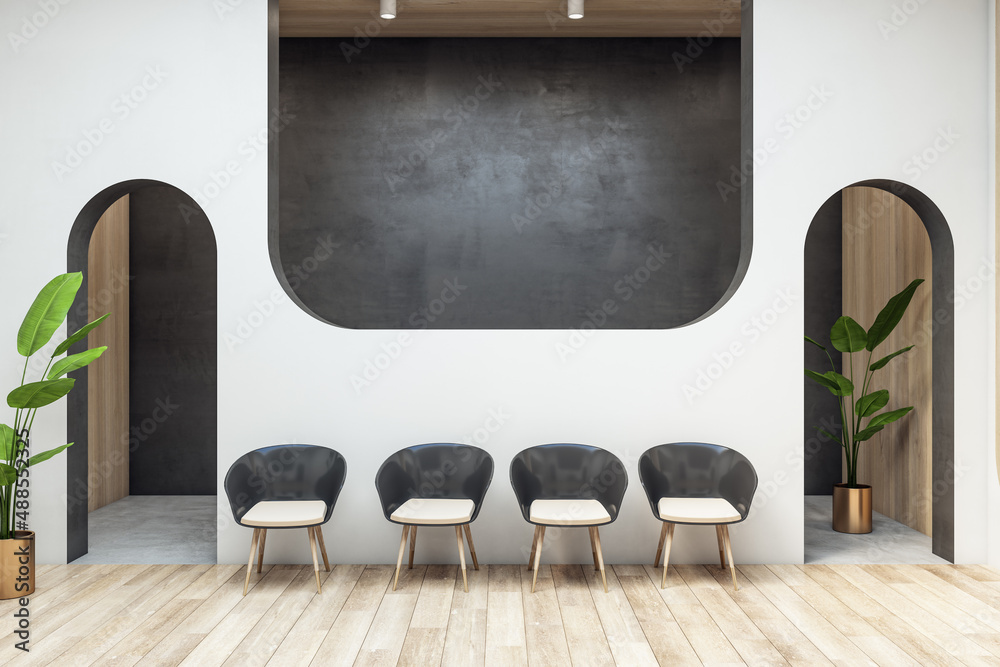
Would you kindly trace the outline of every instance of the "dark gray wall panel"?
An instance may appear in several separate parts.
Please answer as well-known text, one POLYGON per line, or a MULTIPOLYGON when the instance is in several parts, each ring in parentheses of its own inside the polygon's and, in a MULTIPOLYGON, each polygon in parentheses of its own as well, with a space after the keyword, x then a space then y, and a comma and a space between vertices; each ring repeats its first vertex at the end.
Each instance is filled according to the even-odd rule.
POLYGON ((130 494, 135 495, 215 495, 216 489, 217 428, 216 335, 216 246, 211 226, 196 203, 177 189, 161 186, 134 191, 130 199, 130 428, 132 435, 130 451, 130 494))
MULTIPOLYGON (((815 216, 808 232, 805 247, 804 283, 805 287, 805 311, 804 326, 806 334, 829 348, 829 331, 833 324, 842 314, 842 194, 838 192, 825 203, 815 216)), ((805 465, 805 495, 832 495, 833 485, 844 481, 842 473, 842 449, 840 445, 818 433, 816 427, 820 426, 837 435, 841 422, 838 400, 828 390, 803 377, 805 389, 804 449, 805 465)), ((822 373, 830 369, 829 358, 815 346, 805 343, 805 367, 822 373)), ((842 357, 840 353, 833 352, 832 356, 836 369, 840 373, 842 357)))
POLYGON ((687 48, 685 39, 375 39, 348 63, 337 39, 282 39, 280 67, 280 105, 290 123, 280 133, 280 211, 278 249, 288 283, 309 310, 331 323, 352 328, 578 328, 605 301, 614 300, 615 312, 604 325, 611 328, 671 327, 690 322, 711 309, 731 285, 741 253, 740 195, 720 196, 717 182, 727 181, 740 156, 740 40, 719 40, 680 72, 672 55, 687 48), (458 282, 460 296, 437 313, 446 281, 458 282))

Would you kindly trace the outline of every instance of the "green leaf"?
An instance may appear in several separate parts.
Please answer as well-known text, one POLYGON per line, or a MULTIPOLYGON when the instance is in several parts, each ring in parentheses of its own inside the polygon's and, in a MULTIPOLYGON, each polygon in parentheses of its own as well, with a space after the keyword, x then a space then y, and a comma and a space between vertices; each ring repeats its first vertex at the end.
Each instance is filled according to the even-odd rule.
POLYGON ((894 358, 908 351, 915 346, 911 345, 891 354, 873 363, 868 369, 873 372, 884 367, 894 358))
POLYGON ((843 444, 840 439, 840 438, 830 433, 821 427, 816 427, 817 431, 826 436, 832 440, 843 446, 843 444))
POLYGON ((867 417, 872 415, 886 406, 889 400, 889 392, 886 390, 880 390, 862 397, 856 401, 855 413, 862 417, 867 417))
POLYGON ((898 420, 914 409, 912 406, 895 410, 877 415, 872 418, 868 425, 868 429, 876 426, 880 427, 898 420))
POLYGON ((30 307, 20 327, 17 337, 17 350, 22 356, 29 357, 47 344, 56 330, 62 325, 82 283, 82 272, 59 275, 43 287, 30 307))
POLYGON ((110 316, 110 312, 89 323, 74 333, 61 343, 57 347, 51 356, 54 358, 68 351, 71 347, 89 334, 89 332, 106 320, 110 316))
POLYGON ((64 378, 56 380, 50 380, 25 384, 15 389, 8 394, 7 401, 10 407, 18 409, 29 409, 41 407, 52 403, 69 393, 75 383, 75 379, 64 378))
POLYGON ((17 483, 17 470, 11 465, 4 463, 0 463, 0 486, 11 486, 17 483))
POLYGON ((828 350, 827 349, 827 348, 808 336, 804 336, 806 342, 808 342, 818 347, 824 351, 828 350))
POLYGON ((13 429, 9 426, 5 424, 0 424, 0 459, 9 460, 12 458, 15 437, 13 429))
POLYGON ((827 371, 824 375, 838 385, 838 392, 834 392, 836 396, 846 396, 851 394, 854 390, 854 385, 848 378, 834 371, 827 371))
POLYGON ((867 335, 863 327, 854 320, 847 316, 843 316, 836 321, 831 330, 830 336, 833 347, 841 352, 856 352, 866 348, 867 335))
POLYGON ((868 440, 883 429, 884 425, 870 426, 857 433, 854 439, 855 443, 866 441, 868 440))
POLYGON ((79 369, 86 366, 98 358, 107 350, 107 345, 69 356, 55 363, 49 373, 46 379, 53 380, 65 374, 79 369))
POLYGON ((74 444, 73 442, 67 444, 29 457, 27 465, 30 467, 47 460, 60 453, 74 444))
POLYGON ((831 371, 821 374, 807 369, 805 372, 806 376, 829 389, 833 395, 840 397, 848 395, 852 393, 854 389, 853 385, 849 379, 838 373, 831 371))
POLYGON ((891 298, 876 318, 868 332, 868 337, 866 349, 871 351, 888 338, 892 331, 898 324, 905 312, 913 296, 916 289, 924 280, 916 279, 900 292, 891 298))

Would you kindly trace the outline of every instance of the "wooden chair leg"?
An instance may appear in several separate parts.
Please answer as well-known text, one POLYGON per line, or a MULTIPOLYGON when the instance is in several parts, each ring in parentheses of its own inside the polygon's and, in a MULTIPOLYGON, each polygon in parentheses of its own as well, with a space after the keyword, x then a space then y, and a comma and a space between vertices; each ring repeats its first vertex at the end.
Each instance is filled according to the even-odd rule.
POLYGON ((397 560, 397 564, 393 586, 393 591, 396 591, 403 555, 406 547, 409 525, 403 524, 402 533, 397 560))
POLYGON ((315 526, 315 533, 317 538, 325 568, 328 573, 331 570, 326 550, 321 526, 315 526))
POLYGON ((257 548, 260 532, 260 528, 254 528, 251 540, 251 546, 246 575, 243 595, 245 596, 247 592, 257 548))
POLYGON ((588 531, 589 533, 592 550, 592 558, 594 566, 594 571, 599 571, 599 567, 596 549, 595 539, 594 532, 594 527, 588 527, 588 531))
POLYGON ((464 524, 464 531, 473 562, 474 568, 477 572, 480 569, 478 563, 477 557, 472 537, 470 524, 464 524))
POLYGON ((716 525, 716 529, 718 546, 719 552, 720 564, 724 571, 726 564, 724 553, 724 544, 721 525, 716 525))
POLYGON ((731 542, 728 529, 728 525, 722 525, 722 532, 724 539, 726 554, 728 560, 735 591, 739 591, 739 587, 737 581, 731 546, 731 542))
POLYGON ((307 531, 309 539, 312 558, 314 566, 314 571, 318 594, 322 594, 319 570, 316 539, 313 527, 308 527, 307 531))
POLYGON ((605 571, 598 526, 592 527, 593 535, 596 546, 596 553, 605 593, 609 592, 608 590, 605 571))
POLYGON ((258 558, 257 565, 257 574, 261 573, 265 547, 267 530, 262 528, 259 538, 258 558))
POLYGON ((671 548, 674 531, 676 524, 668 522, 666 521, 667 531, 664 550, 663 571, 661 582, 661 589, 665 588, 669 563, 669 556, 671 548))
POLYGON ((462 527, 457 525, 455 526, 457 542, 460 558, 460 563, 462 574, 465 592, 468 593, 468 585, 466 569, 465 555, 465 551, 462 534, 462 527))
POLYGON ((415 551, 416 538, 417 534, 417 526, 415 525, 410 528, 410 542, 408 564, 408 569, 412 569, 415 551))
POLYGON ((534 593, 536 584, 538 571, 543 544, 545 530, 545 526, 539 526, 536 528, 537 534, 537 547, 534 552, 532 585, 531 592, 534 593))
POLYGON ((533 567, 540 529, 541 527, 536 525, 534 529, 533 539, 528 561, 528 569, 529 571, 533 569, 533 567))
MULTIPOLYGON (((654 568, 659 566, 667 531, 668 523, 663 521, 656 554, 654 561, 654 568)), ((720 550, 721 548, 721 536, 720 538, 720 550)))

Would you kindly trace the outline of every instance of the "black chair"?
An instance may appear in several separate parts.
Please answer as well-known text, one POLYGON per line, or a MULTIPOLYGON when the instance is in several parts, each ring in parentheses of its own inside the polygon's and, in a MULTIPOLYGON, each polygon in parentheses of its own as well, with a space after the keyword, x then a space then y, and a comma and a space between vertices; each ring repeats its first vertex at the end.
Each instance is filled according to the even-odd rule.
POLYGON ((725 570, 727 556, 734 586, 738 590, 728 526, 746 520, 758 482, 754 467, 744 455, 724 446, 702 443, 673 443, 652 447, 639 458, 639 475, 653 515, 663 523, 653 567, 658 566, 666 542, 661 588, 665 587, 671 546, 675 526, 679 524, 698 525, 715 525, 721 564, 725 570))
POLYGON ((317 555, 317 541, 321 551, 326 571, 331 571, 320 526, 330 519, 346 477, 346 461, 342 455, 329 448, 310 445, 285 444, 261 448, 244 454, 229 468, 224 485, 236 524, 253 528, 244 592, 246 596, 255 554, 259 550, 256 572, 261 573, 267 530, 272 529, 307 528, 318 592, 322 593, 317 555))
POLYGON ((483 500, 491 482, 494 468, 493 459, 486 451, 470 445, 440 443, 414 446, 397 451, 385 461, 377 472, 375 483, 386 519, 403 526, 393 587, 396 588, 408 534, 410 535, 409 566, 412 570, 418 526, 454 526, 457 540, 464 586, 468 590, 462 530, 464 526, 475 570, 480 570, 469 525, 478 517, 483 500))
POLYGON ((534 592, 546 526, 585 526, 589 528, 595 570, 600 572, 606 593, 607 585, 598 526, 612 523, 617 517, 628 482, 625 467, 615 455, 598 447, 576 444, 546 444, 525 449, 513 458, 510 468, 511 483, 525 521, 536 526, 529 558, 529 569, 533 569, 532 592, 534 592))

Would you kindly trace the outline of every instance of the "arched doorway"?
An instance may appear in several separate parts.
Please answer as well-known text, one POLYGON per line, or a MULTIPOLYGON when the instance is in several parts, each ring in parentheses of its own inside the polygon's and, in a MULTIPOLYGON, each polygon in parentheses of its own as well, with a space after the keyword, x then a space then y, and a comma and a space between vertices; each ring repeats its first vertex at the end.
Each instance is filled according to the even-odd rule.
MULTIPOLYGON (((870 180, 855 183, 831 196, 819 209, 810 225, 805 244, 805 330, 808 335, 823 334, 840 314, 850 314, 842 310, 842 286, 845 244, 849 243, 844 212, 845 192, 869 188, 901 201, 922 224, 930 248, 929 275, 922 275, 930 284, 931 303, 920 339, 912 342, 929 344, 931 414, 927 430, 931 441, 928 453, 929 476, 920 491, 907 494, 909 506, 901 511, 908 518, 922 507, 929 508, 930 552, 947 561, 954 561, 954 301, 954 245, 948 224, 939 208, 925 195, 913 187, 892 180, 870 180)), ((823 494, 830 476, 840 472, 841 446, 818 435, 814 427, 835 418, 825 391, 806 381, 805 397, 804 441, 806 465, 807 560, 810 544, 810 512, 809 499, 812 494, 823 494)), ((826 368, 826 360, 816 358, 817 349, 805 344, 805 365, 809 368, 826 368)), ((870 220, 863 224, 879 224, 870 220)))
POLYGON ((87 562, 194 562, 215 562, 217 392, 216 295, 217 252, 213 229, 200 205, 178 188, 159 181, 137 180, 118 183, 95 195, 80 211, 69 235, 67 269, 84 273, 81 297, 67 319, 69 327, 79 327, 97 313, 114 312, 99 335, 110 337, 107 364, 76 373, 78 389, 68 403, 67 436, 76 443, 67 459, 67 562, 73 562, 94 549, 87 562), (169 539, 178 540, 176 547, 166 548, 169 539))

